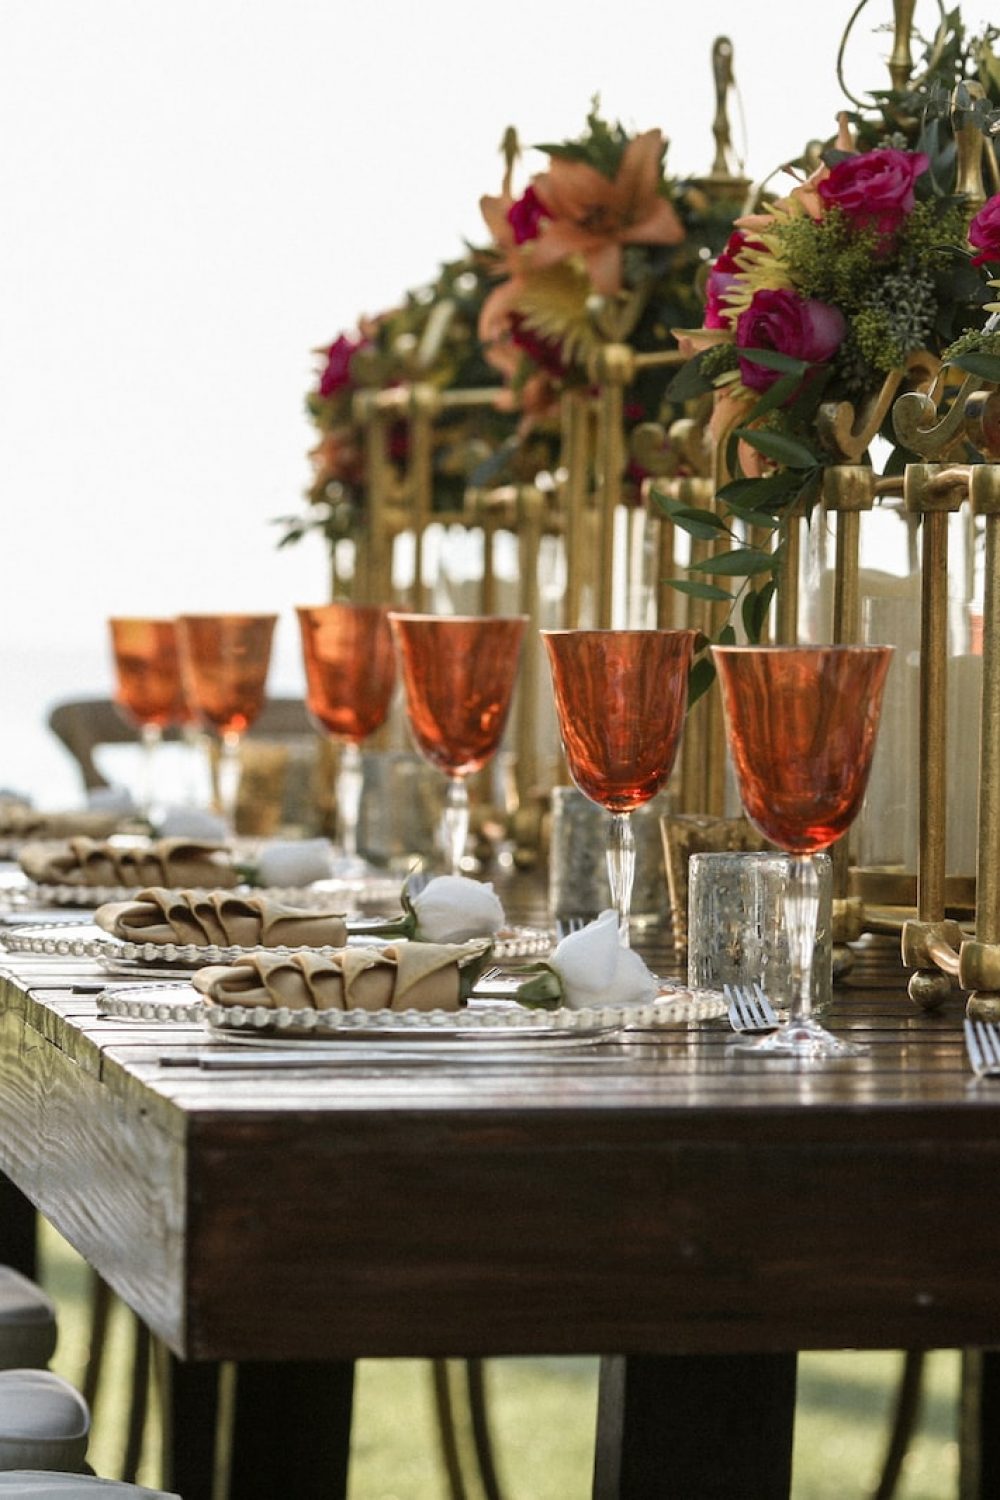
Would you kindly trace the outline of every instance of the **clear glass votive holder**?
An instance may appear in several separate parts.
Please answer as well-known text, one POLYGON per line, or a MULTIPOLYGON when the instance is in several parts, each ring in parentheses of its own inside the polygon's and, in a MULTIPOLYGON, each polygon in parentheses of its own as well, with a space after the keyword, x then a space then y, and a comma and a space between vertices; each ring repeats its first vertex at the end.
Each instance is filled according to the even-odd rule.
MULTIPOLYGON (((709 852, 691 854, 688 872, 688 984, 693 987, 720 989, 726 984, 760 984, 771 1001, 780 1008, 789 994, 789 957, 784 912, 784 894, 791 863, 788 854, 765 852, 709 852)), ((827 853, 814 856, 819 880, 819 908, 812 978, 812 1008, 820 1014, 830 1001, 832 990, 832 863, 827 853)))
MULTIPOLYGON (((553 788, 551 796, 552 813, 549 858, 549 905, 554 917, 594 916, 612 905, 606 860, 608 813, 584 796, 576 787, 562 786, 553 788)), ((636 866, 632 902, 632 916, 639 924, 663 921, 668 908, 658 819, 670 808, 669 792, 663 791, 632 814, 636 849, 636 866)))

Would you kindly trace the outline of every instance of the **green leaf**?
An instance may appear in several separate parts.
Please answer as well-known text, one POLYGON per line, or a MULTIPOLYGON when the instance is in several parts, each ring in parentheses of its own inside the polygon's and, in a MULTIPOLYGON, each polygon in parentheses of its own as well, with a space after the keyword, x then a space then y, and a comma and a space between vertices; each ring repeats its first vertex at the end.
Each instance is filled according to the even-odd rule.
POLYGON ((749 640, 753 643, 758 642, 764 627, 771 602, 776 590, 776 582, 771 578, 760 590, 748 592, 743 601, 742 611, 744 627, 749 640))
POLYGON ((799 488, 800 474, 785 470, 763 477, 731 481, 718 491, 718 498, 731 508, 753 510, 763 502, 791 493, 799 488))
POLYGON ((716 675, 714 664, 710 656, 706 655, 696 660, 691 667, 688 679, 688 710, 711 688, 716 675))
POLYGON ((740 428, 735 430, 733 436, 744 441, 766 457, 793 469, 812 468, 818 466, 819 460, 813 451, 799 440, 775 431, 740 428))
POLYGON ((781 526, 787 509, 783 501, 774 501, 770 508, 731 507, 732 514, 735 518, 752 527, 767 531, 773 531, 781 526))
POLYGON ((723 645, 736 645, 736 633, 734 627, 728 623, 720 630, 716 644, 723 645))
POLYGON ((952 361, 954 365, 968 373, 991 382, 1000 384, 1000 357, 986 353, 982 351, 971 350, 961 355, 952 361))
POLYGON ((796 375, 786 375, 779 377, 747 414, 746 421, 755 421, 769 412, 785 405, 796 392, 801 384, 801 378, 796 375))
POLYGON ((690 565, 692 571, 698 571, 721 576, 753 576, 774 571, 775 563, 774 554, 764 553, 752 548, 736 548, 690 565))
POLYGON ((684 594, 697 598, 714 601, 719 600, 732 601, 733 595, 723 588, 713 584, 696 580, 676 579, 665 580, 669 586, 684 594))
POLYGON ((723 519, 711 511, 680 505, 675 502, 670 505, 668 512, 670 519, 681 529, 695 538, 707 540, 717 539, 720 534, 730 535, 730 531, 723 519))
POLYGON ((538 973, 535 978, 528 980, 519 986, 515 997, 519 1003, 530 1008, 550 1010, 556 1009, 565 1003, 564 990, 558 974, 547 966, 543 971, 538 973))
POLYGON ((739 356, 751 363, 772 370, 802 376, 810 369, 809 362, 773 350, 759 349, 737 349, 739 356))
POLYGON ((712 383, 702 372, 701 366, 704 354, 709 351, 702 351, 681 366, 667 386, 664 394, 667 401, 682 402, 693 398, 712 390, 712 383))

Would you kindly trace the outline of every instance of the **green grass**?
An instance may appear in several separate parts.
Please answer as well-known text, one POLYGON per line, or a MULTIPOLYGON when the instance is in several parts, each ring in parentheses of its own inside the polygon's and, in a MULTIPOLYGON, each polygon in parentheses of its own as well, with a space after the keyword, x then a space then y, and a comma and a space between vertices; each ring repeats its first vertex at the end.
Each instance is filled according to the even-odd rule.
MULTIPOLYGON (((501 1480, 507 1500, 587 1500, 590 1494, 597 1372, 595 1359, 496 1359, 487 1364, 488 1391, 501 1480)), ((895 1353, 843 1353, 805 1354, 800 1361, 793 1500, 858 1500, 870 1494, 881 1462, 900 1359, 895 1353)), ((363 1361, 359 1364, 351 1465, 350 1500, 449 1500, 437 1446, 429 1362, 423 1360, 363 1361)), ((958 1355, 942 1350, 928 1359, 919 1432, 908 1456, 896 1500, 956 1500, 958 1455, 956 1435, 958 1355)), ((86 1270, 76 1255, 48 1228, 42 1234, 43 1279, 60 1306, 60 1337, 53 1368, 79 1385, 86 1357, 86 1270)), ((112 1329, 107 1368, 119 1378, 106 1380, 95 1414, 90 1460, 99 1474, 118 1476, 121 1453, 130 1321, 119 1308, 112 1329)), ((156 1485, 158 1432, 150 1423, 139 1481, 156 1485)))

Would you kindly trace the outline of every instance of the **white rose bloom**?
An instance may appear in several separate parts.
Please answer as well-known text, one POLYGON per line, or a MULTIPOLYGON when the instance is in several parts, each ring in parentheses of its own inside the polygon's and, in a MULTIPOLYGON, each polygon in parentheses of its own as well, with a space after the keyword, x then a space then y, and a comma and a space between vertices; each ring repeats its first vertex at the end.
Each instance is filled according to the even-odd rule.
POLYGON ((645 1003, 655 999, 659 987, 655 977, 637 953, 622 946, 619 939, 618 916, 614 910, 606 910, 584 928, 570 934, 559 943, 547 963, 559 975, 564 988, 565 1004, 572 1008, 597 1007, 610 1004, 645 1003))
POLYGON ((333 849, 328 839, 320 839, 287 841, 273 840, 261 846, 257 862, 257 880, 264 887, 294 887, 305 886, 313 882, 330 878, 333 872, 333 849))
POLYGON ((506 919, 503 907, 491 884, 483 883, 461 876, 442 876, 431 880, 419 893, 409 898, 417 923, 417 937, 424 941, 440 943, 461 943, 475 938, 491 936, 505 926, 506 919))

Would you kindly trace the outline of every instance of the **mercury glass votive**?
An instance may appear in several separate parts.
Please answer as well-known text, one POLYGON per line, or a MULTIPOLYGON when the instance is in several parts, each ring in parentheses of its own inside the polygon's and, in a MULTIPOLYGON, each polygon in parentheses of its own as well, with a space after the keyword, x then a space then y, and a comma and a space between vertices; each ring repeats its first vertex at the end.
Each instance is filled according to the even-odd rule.
MULTIPOLYGON (((792 859, 784 853, 768 852, 712 852, 691 854, 688 872, 688 982, 692 987, 720 989, 726 984, 759 984, 777 1008, 785 1004, 790 984, 789 950, 784 915, 784 895, 792 859)), ((832 864, 828 854, 815 855, 819 887, 819 911, 812 977, 812 1009, 821 1010, 830 1002, 832 987, 832 864)))

